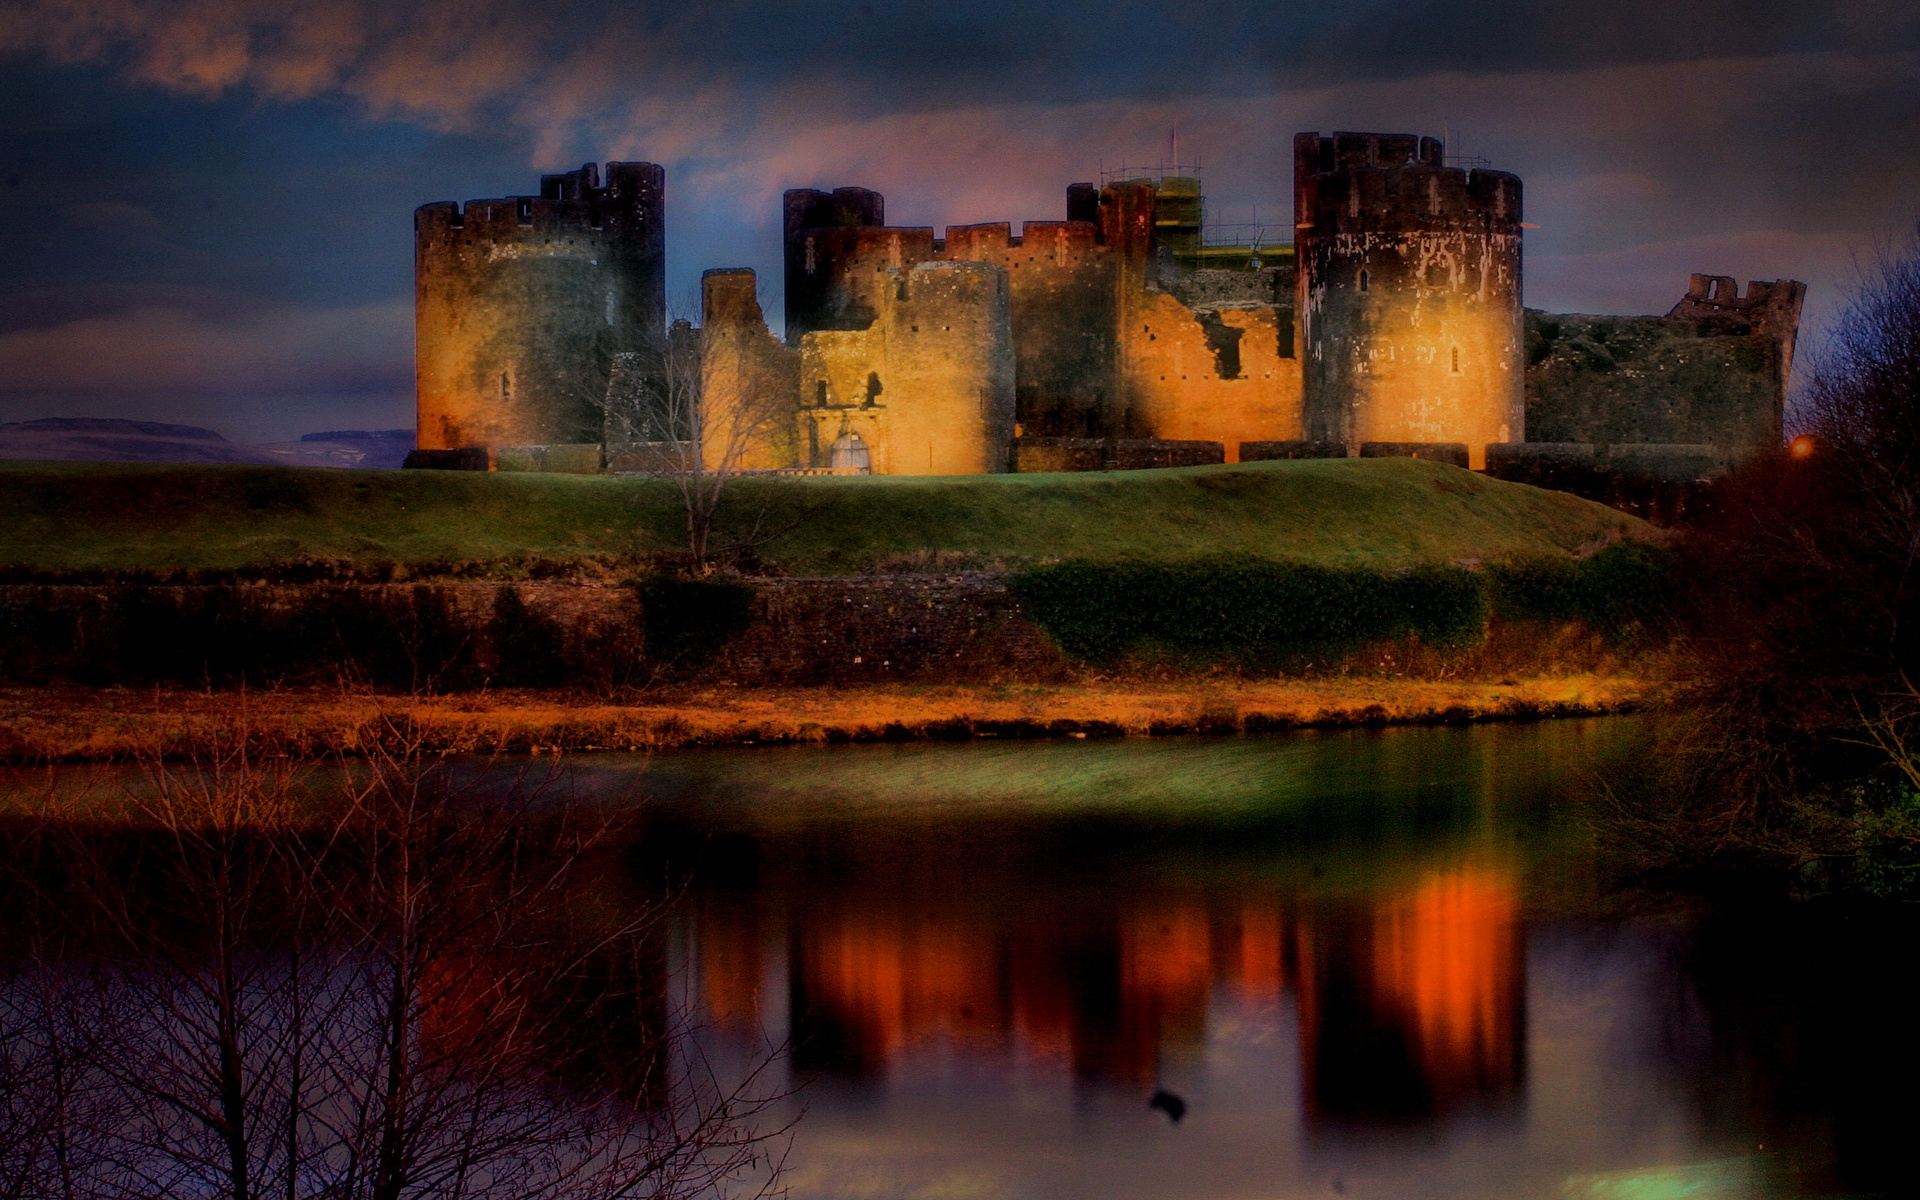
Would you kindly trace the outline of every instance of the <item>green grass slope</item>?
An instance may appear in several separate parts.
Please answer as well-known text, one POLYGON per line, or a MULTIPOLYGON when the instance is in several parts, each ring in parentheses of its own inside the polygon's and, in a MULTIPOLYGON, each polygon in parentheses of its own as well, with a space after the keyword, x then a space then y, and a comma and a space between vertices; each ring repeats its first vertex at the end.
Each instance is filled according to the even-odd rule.
MULTIPOLYGON (((1440 464, 1405 458, 1289 461, 1134 472, 989 476, 754 478, 735 483, 722 519, 721 539, 757 524, 778 534, 759 548, 761 558, 794 573, 854 574, 925 552, 1002 560, 1010 565, 1059 558, 1165 558, 1227 551, 1332 565, 1375 566, 1562 553, 1609 536, 1645 533, 1650 527, 1623 513, 1567 495, 1495 480, 1440 464)), ((680 505, 671 481, 645 478, 233 466, 0 462, 0 565, 53 570, 231 569, 320 557, 421 564, 672 551, 683 545, 680 505)))

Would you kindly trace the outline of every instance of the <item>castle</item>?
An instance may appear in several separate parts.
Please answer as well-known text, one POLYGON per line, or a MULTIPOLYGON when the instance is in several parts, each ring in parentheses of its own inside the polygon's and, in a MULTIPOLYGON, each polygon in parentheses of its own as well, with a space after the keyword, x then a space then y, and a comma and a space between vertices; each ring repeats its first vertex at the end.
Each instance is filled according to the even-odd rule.
POLYGON ((706 271, 699 325, 667 321, 664 300, 664 172, 652 163, 615 163, 542 178, 539 196, 425 205, 416 212, 419 465, 561 470, 660 469, 665 450, 689 448, 709 466, 747 470, 925 475, 1133 468, 1277 458, 1412 455, 1544 482, 1570 470, 1613 469, 1691 478, 1778 443, 1804 284, 1698 275, 1665 317, 1559 316, 1522 308, 1522 181, 1479 164, 1451 165, 1439 140, 1402 134, 1302 133, 1294 140, 1294 221, 1290 245, 1255 236, 1209 243, 1199 179, 1172 168, 1067 187, 1066 219, 934 228, 887 224, 883 196, 861 187, 788 191, 784 198, 784 341, 768 332, 752 270, 706 271))

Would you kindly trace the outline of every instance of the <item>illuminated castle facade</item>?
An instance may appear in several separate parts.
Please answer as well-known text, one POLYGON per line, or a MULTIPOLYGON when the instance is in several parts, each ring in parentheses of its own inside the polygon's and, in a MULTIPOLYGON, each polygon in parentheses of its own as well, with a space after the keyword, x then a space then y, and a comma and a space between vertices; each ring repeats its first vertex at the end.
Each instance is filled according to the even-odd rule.
POLYGON ((1592 461, 1640 449, 1727 462, 1777 443, 1803 284, 1695 277, 1688 294, 1666 317, 1551 316, 1522 309, 1522 182, 1510 173, 1450 164, 1435 138, 1340 132, 1296 136, 1293 244, 1209 243, 1198 179, 1173 171, 1069 186, 1064 219, 933 228, 887 224, 883 196, 861 187, 789 191, 784 198, 784 339, 769 333, 751 270, 706 272, 700 326, 667 325, 664 307, 661 168, 636 162, 543 177, 541 196, 426 205, 416 214, 420 446, 451 465, 601 469, 648 462, 635 448, 699 445, 709 461, 752 470, 949 474, 1166 466, 1280 457, 1415 455, 1481 468, 1535 459, 1592 461), (641 411, 616 414, 626 394, 641 411))

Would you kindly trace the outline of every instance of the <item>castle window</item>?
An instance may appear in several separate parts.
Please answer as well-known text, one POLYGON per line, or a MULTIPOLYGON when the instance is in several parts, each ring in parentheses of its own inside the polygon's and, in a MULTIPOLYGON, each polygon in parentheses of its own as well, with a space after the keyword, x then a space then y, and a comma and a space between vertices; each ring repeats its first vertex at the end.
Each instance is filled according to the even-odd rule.
POLYGON ((1363 292, 1369 291, 1370 281, 1370 274, 1368 270, 1363 269, 1359 272, 1358 283, 1359 290, 1363 292))
POLYGON ((815 402, 817 407, 827 407, 829 398, 828 385, 827 380, 819 380, 816 384, 816 391, 815 402))
POLYGON ((1459 347, 1456 345, 1451 348, 1451 373, 1456 375, 1461 374, 1461 359, 1459 347))
POLYGON ((867 381, 865 399, 863 407, 872 407, 876 405, 878 398, 884 390, 877 374, 870 372, 867 381))
POLYGON ((510 374, 506 372, 502 372, 500 380, 501 397, 510 399, 511 393, 510 374))

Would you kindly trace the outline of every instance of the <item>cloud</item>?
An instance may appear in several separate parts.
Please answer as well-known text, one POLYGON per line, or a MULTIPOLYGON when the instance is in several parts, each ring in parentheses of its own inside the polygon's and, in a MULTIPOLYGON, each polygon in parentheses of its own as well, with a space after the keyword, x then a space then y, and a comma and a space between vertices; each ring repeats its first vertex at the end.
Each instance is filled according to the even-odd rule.
POLYGON ((280 309, 247 315, 212 316, 181 307, 144 307, 0 334, 0 391, 16 393, 91 393, 179 391, 264 393, 387 387, 411 374, 411 304, 390 303, 341 309, 280 309))
POLYGON ((549 151, 570 139, 600 141, 631 130, 671 157, 694 154, 700 141, 736 137, 744 126, 841 122, 857 116, 955 110, 1020 100, 1067 106, 1113 96, 1154 102, 1193 93, 1227 96, 1387 82, 1447 73, 1490 75, 1814 52, 1866 53, 1910 42, 1920 16, 1892 0, 1616 0, 1601 6, 1564 0, 1425 0, 1215 4, 1200 10, 1168 0, 1123 4, 982 0, 965 6, 926 0, 714 0, 673 6, 661 0, 574 0, 564 5, 517 0, 90 0, 16 0, 0 14, 0 49, 37 53, 64 63, 111 63, 129 80, 207 97, 242 89, 274 102, 343 96, 374 117, 470 131, 503 121, 549 151))

